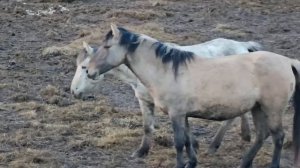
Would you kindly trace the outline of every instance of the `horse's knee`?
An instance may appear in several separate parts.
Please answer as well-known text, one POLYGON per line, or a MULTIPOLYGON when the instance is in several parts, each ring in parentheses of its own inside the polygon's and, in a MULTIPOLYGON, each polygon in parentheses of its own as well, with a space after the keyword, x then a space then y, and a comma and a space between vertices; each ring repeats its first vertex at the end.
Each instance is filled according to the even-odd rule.
POLYGON ((281 130, 272 131, 271 129, 271 133, 273 137, 274 141, 276 147, 282 147, 285 135, 285 132, 284 134, 283 130, 279 129, 281 130))

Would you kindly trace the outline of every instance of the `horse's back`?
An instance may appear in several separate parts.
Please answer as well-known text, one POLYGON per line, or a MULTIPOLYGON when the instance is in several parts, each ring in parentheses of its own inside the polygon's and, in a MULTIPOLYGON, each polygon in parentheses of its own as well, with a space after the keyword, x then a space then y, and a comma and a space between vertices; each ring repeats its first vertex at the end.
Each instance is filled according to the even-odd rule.
MULTIPOLYGON (((248 47, 255 44, 253 43, 255 42, 248 43, 250 42, 239 42, 234 40, 222 38, 218 38, 216 39, 199 44, 187 46, 176 46, 176 48, 183 50, 190 51, 194 53, 196 55, 200 57, 209 58, 221 57, 236 54, 248 53, 248 47)), ((255 45, 257 45, 256 42, 255 45)))
POLYGON ((267 95, 276 97, 276 94, 289 94, 295 83, 295 79, 292 71, 290 59, 286 57, 273 53, 264 51, 252 52, 254 53, 244 54, 241 58, 241 55, 237 55, 230 57, 225 57, 213 59, 202 59, 191 64, 185 69, 186 73, 178 78, 177 82, 179 87, 190 88, 188 94, 195 96, 198 94, 205 98, 209 97, 215 100, 226 101, 232 99, 240 100, 249 98, 257 101, 267 95), (279 85, 283 90, 278 91, 279 85), (269 92, 275 93, 273 94, 267 92, 269 92))

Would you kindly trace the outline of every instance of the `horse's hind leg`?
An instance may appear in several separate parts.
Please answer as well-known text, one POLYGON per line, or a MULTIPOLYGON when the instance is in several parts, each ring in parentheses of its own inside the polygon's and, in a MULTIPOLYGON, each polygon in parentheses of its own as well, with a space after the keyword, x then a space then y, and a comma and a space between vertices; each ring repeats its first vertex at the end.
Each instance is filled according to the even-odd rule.
POLYGON ((268 136, 268 129, 267 125, 265 121, 265 113, 262 112, 260 108, 261 107, 255 107, 252 111, 253 121, 255 126, 256 132, 256 139, 254 143, 247 153, 244 156, 240 167, 243 168, 251 168, 252 166, 252 162, 257 153, 262 146, 264 141, 268 136))
MULTIPOLYGON (((271 168, 279 168, 280 166, 280 162, 281 152, 285 135, 282 126, 282 114, 280 110, 277 114, 276 112, 277 115, 267 116, 268 120, 267 121, 269 129, 273 139, 274 149, 273 153, 272 162, 271 168)), ((279 109, 275 110, 278 111, 278 110, 279 109)))
POLYGON ((250 142, 251 140, 251 134, 250 127, 247 116, 247 113, 245 114, 240 117, 241 119, 241 136, 243 140, 250 142))
POLYGON ((143 121, 144 133, 140 146, 132 155, 132 157, 143 157, 147 155, 149 151, 151 143, 151 139, 152 133, 154 129, 154 110, 155 106, 153 102, 146 101, 139 99, 139 103, 143 116, 143 121))
POLYGON ((273 139, 274 146, 275 146, 273 154, 272 163, 271 168, 279 168, 280 166, 280 161, 282 146, 283 146, 284 136, 285 136, 283 131, 282 128, 280 128, 276 130, 271 130, 271 134, 273 139))
MULTIPOLYGON (((228 120, 224 122, 223 122, 222 126, 219 128, 215 136, 214 137, 212 142, 209 147, 208 152, 208 153, 212 154, 216 152, 220 146, 225 134, 225 133, 229 128, 234 121, 235 119, 236 118, 228 120)), ((247 118, 246 114, 245 114, 241 116, 241 136, 243 140, 250 142, 251 138, 251 135, 249 123, 247 118)))
POLYGON ((208 153, 212 154, 216 152, 221 144, 221 143, 226 131, 227 131, 233 122, 234 122, 235 118, 233 119, 228 120, 224 122, 223 122, 221 127, 218 129, 217 133, 214 137, 212 142, 209 147, 208 152, 208 153))
POLYGON ((195 137, 190 131, 190 129, 188 121, 188 117, 186 117, 186 126, 187 130, 189 133, 191 142, 195 151, 196 154, 197 152, 197 151, 199 148, 199 144, 195 137))

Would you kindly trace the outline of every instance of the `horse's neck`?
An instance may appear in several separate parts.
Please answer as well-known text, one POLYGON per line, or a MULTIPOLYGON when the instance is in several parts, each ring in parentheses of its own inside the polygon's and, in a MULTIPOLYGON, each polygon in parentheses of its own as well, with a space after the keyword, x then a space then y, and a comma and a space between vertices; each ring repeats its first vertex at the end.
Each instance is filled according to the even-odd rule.
POLYGON ((137 49, 133 54, 128 54, 127 57, 127 65, 136 76, 139 80, 150 92, 155 91, 153 90, 158 91, 157 85, 158 86, 167 85, 174 80, 174 76, 171 64, 166 64, 164 65, 160 59, 161 58, 156 58, 155 51, 153 50, 152 43, 151 44, 143 43, 143 45, 140 45, 137 49), (160 79, 163 79, 163 83, 161 82, 162 80, 160 79))
POLYGON ((138 79, 130 69, 124 65, 121 65, 107 72, 107 74, 110 74, 118 78, 124 82, 132 86, 136 86, 139 81, 138 79))

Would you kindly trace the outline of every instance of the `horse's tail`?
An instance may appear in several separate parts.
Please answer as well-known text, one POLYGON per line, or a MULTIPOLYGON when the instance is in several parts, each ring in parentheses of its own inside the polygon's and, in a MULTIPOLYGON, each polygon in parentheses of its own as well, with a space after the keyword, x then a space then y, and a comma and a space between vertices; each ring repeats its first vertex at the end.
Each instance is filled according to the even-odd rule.
POLYGON ((293 60, 292 64, 292 68, 296 81, 296 83, 294 95, 294 103, 293 101, 295 111, 293 123, 293 139, 294 155, 294 167, 300 168, 300 62, 297 60, 293 60))
POLYGON ((250 52, 261 51, 263 49, 262 45, 256 42, 252 41, 247 41, 249 42, 244 42, 245 47, 249 50, 247 51, 250 52))

